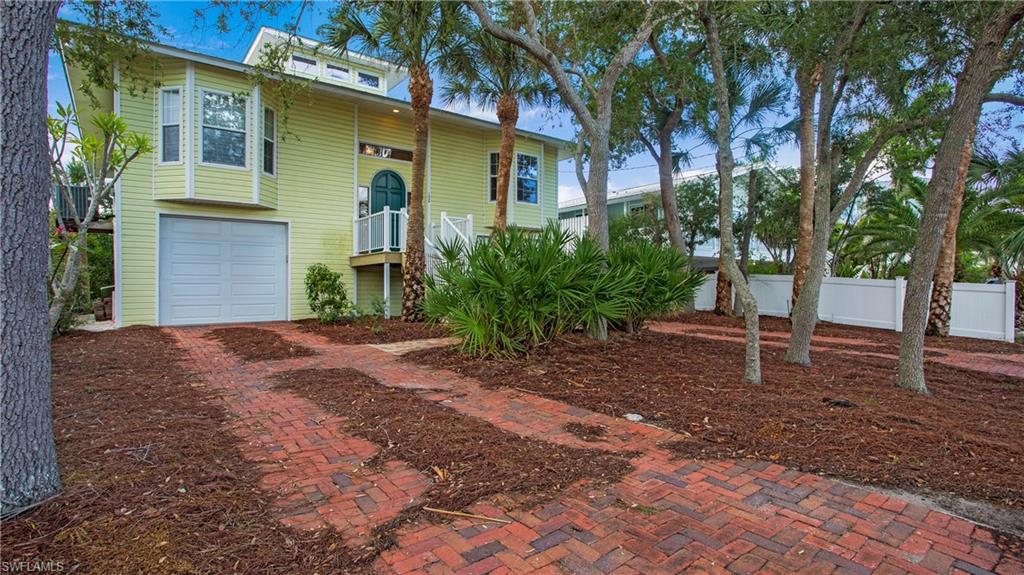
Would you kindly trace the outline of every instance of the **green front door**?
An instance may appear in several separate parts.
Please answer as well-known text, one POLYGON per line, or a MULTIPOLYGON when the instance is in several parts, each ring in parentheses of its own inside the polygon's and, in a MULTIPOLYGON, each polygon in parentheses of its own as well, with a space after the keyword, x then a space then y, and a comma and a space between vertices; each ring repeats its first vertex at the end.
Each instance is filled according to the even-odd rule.
MULTIPOLYGON (((379 213, 387 206, 392 212, 397 212, 406 206, 406 193, 403 181, 394 171, 382 171, 372 179, 370 197, 371 213, 379 213)), ((392 214, 390 223, 390 236, 388 240, 389 251, 397 251, 400 241, 400 227, 402 223, 401 218, 396 214, 392 214)))
POLYGON ((394 171, 383 171, 374 176, 371 186, 371 213, 376 213, 382 211, 386 205, 393 211, 398 211, 406 206, 406 193, 403 181, 394 171))

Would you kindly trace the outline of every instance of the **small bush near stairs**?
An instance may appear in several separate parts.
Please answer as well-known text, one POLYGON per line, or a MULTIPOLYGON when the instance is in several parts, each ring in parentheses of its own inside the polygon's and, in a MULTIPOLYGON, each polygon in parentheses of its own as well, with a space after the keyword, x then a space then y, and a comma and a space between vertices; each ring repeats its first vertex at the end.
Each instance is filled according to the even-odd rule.
POLYGON ((332 270, 323 263, 315 263, 308 268, 305 278, 305 286, 309 307, 314 312, 321 323, 336 323, 340 321, 351 319, 355 316, 354 307, 347 297, 347 293, 339 273, 332 270))

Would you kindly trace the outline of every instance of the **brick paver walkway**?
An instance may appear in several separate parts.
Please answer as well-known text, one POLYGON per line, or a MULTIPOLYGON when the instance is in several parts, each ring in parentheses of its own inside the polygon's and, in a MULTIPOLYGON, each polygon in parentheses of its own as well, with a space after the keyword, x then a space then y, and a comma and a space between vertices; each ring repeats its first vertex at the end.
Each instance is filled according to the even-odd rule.
MULTIPOLYGON (((1024 354, 969 352, 943 348, 925 347, 926 360, 956 367, 1024 378, 1024 354)), ((736 327, 700 325, 677 322, 652 322, 649 326, 652 330, 667 333, 695 335, 712 339, 744 343, 744 329, 736 327)), ((835 337, 815 335, 812 341, 820 343, 831 343, 854 347, 876 348, 879 344, 868 339, 843 337, 835 337)), ((842 349, 812 345, 812 350, 855 355, 867 355, 891 359, 899 359, 896 354, 887 353, 869 350, 842 349)), ((789 332, 762 331, 761 345, 769 347, 788 348, 789 332)))
POLYGON ((395 354, 413 346, 341 346, 286 324, 260 324, 290 340, 317 349, 319 356, 242 365, 214 342, 203 338, 204 327, 173 330, 210 387, 218 391, 237 420, 230 429, 245 443, 245 454, 265 472, 263 487, 276 493, 282 523, 302 528, 335 526, 356 546, 364 542, 369 529, 393 517, 430 487, 429 477, 399 461, 389 461, 382 472, 371 472, 359 464, 378 450, 374 444, 344 434, 340 418, 291 393, 271 388, 267 377, 279 371, 301 368, 355 367, 375 377, 385 385, 422 390, 423 396, 512 432, 561 444, 640 453, 631 460, 636 469, 617 484, 597 489, 573 485, 556 500, 540 507, 507 513, 481 502, 470 511, 512 521, 506 525, 466 519, 437 523, 422 520, 399 531, 397 547, 383 553, 375 566, 380 573, 751 573, 1024 573, 1020 559, 1007 556, 995 543, 991 532, 972 523, 877 493, 765 462, 677 460, 658 444, 678 437, 671 432, 595 413, 514 390, 484 390, 473 379, 400 361, 395 354), (610 429, 606 440, 587 443, 562 430, 571 421, 602 424, 610 429))

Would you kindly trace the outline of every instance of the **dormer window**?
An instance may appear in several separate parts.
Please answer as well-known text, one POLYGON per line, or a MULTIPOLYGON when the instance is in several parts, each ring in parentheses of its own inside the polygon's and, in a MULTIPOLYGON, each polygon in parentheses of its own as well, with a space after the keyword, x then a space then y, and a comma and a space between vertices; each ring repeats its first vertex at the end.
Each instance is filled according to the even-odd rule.
POLYGON ((364 72, 358 72, 358 83, 361 85, 376 89, 380 87, 380 77, 376 75, 364 72))
POLYGON ((351 82, 351 74, 349 68, 328 63, 326 66, 326 73, 328 77, 334 80, 345 82, 351 82))
POLYGON ((318 68, 317 60, 296 55, 291 55, 291 65, 294 70, 300 72, 314 75, 317 74, 318 68))

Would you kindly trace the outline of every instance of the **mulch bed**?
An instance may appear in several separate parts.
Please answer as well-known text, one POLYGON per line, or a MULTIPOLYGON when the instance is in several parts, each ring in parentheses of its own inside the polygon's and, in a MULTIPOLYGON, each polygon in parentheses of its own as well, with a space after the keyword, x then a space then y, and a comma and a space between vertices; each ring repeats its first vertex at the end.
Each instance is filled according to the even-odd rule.
POLYGON ((161 574, 204 573, 370 573, 370 567, 347 556, 341 538, 332 530, 299 532, 280 526, 268 495, 259 489, 259 467, 243 459, 231 434, 225 431, 230 419, 211 394, 193 384, 196 380, 181 368, 182 354, 172 336, 158 329, 141 327, 101 333, 74 332, 54 340, 53 353, 55 428, 64 489, 59 497, 3 524, 3 561, 61 561, 64 572, 161 574))
POLYGON ((436 484, 424 495, 424 506, 459 512, 476 502, 487 500, 506 508, 532 505, 548 499, 575 482, 585 480, 600 483, 614 482, 633 468, 624 457, 602 451, 569 447, 523 437, 497 428, 484 421, 452 410, 411 390, 387 387, 362 371, 347 369, 295 370, 276 375, 277 385, 311 400, 326 410, 347 418, 346 431, 379 445, 381 450, 372 461, 402 460, 432 476, 436 484))
POLYGON ((211 330, 206 338, 220 342, 230 353, 246 362, 250 362, 289 359, 316 355, 316 351, 300 344, 289 342, 278 333, 271 330, 248 327, 230 327, 211 330))
MULTIPOLYGON (((833 323, 821 321, 816 324, 815 335, 820 336, 864 339, 876 344, 875 349, 869 350, 884 353, 898 354, 900 334, 895 331, 833 323)), ((947 337, 925 336, 925 347, 954 351, 1008 354, 1024 354, 1024 344, 964 337, 947 337)), ((745 328, 743 318, 718 315, 708 311, 676 314, 663 319, 666 321, 674 321, 701 326, 717 326, 732 327, 741 329, 745 328)), ((759 319, 762 336, 767 332, 782 332, 786 336, 772 338, 788 340, 792 322, 787 318, 761 315, 759 319)), ((836 344, 815 341, 815 345, 831 346, 836 344)), ((860 345, 857 349, 867 349, 860 345)))
POLYGON ((424 350, 405 355, 407 360, 453 370, 480 380, 484 386, 518 388, 616 417, 632 411, 690 438, 671 447, 681 456, 696 458, 759 458, 814 472, 830 474, 866 483, 917 490, 937 490, 1024 510, 1024 380, 927 363, 926 374, 932 397, 923 397, 894 387, 896 360, 812 351, 812 369, 783 362, 784 349, 762 348, 763 385, 743 384, 743 345, 698 337, 645 332, 635 337, 615 333, 606 344, 577 336, 563 338, 532 356, 514 361, 479 360, 466 357, 453 348, 424 350), (848 401, 856 407, 841 407, 848 401))
POLYGON ((386 319, 371 317, 363 317, 350 322, 334 324, 322 324, 314 319, 296 321, 300 328, 308 332, 325 337, 334 343, 346 345, 383 344, 422 339, 445 337, 450 335, 443 327, 422 323, 405 322, 399 319, 386 319))

